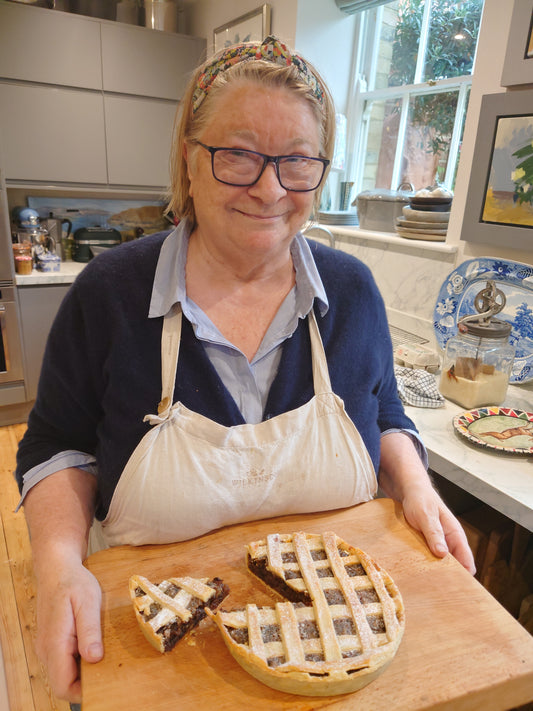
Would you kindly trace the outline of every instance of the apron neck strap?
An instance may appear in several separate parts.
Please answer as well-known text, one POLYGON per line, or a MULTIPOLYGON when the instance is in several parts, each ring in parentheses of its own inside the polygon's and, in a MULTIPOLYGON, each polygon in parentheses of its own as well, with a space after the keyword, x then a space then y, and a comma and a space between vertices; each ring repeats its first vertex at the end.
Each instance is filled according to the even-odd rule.
POLYGON ((182 312, 180 304, 174 304, 172 309, 164 316, 161 345, 162 388, 161 400, 158 406, 158 415, 162 416, 169 412, 172 406, 174 393, 181 336, 182 312))
POLYGON ((311 343, 312 363, 313 373, 314 389, 315 395, 326 392, 331 392, 332 390, 325 351, 318 326, 314 309, 313 307, 308 315, 308 319, 311 343))
MULTIPOLYGON (((162 382, 162 391, 161 400, 158 406, 158 415, 163 416, 167 414, 172 406, 174 393, 181 336, 182 312, 180 304, 174 304, 172 308, 164 317, 161 346, 162 382)), ((326 392, 331 392, 331 385, 325 352, 313 308, 308 316, 311 346, 314 389, 315 394, 326 392)))

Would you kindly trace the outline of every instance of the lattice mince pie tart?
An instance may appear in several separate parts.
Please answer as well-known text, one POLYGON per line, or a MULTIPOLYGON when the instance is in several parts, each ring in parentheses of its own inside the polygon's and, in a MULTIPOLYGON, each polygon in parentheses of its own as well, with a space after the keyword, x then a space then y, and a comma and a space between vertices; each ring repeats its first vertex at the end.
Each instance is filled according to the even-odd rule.
POLYGON ((247 564, 250 571, 287 600, 272 607, 259 607, 251 603, 241 610, 206 612, 218 626, 231 653, 246 671, 270 687, 286 692, 304 695, 325 696, 353 692, 369 683, 381 673, 394 656, 401 641, 405 622, 402 598, 392 578, 364 552, 347 544, 330 531, 319 535, 298 532, 291 534, 274 534, 247 545, 247 564))
POLYGON ((229 588, 218 578, 209 579, 205 578, 199 579, 188 577, 170 578, 156 585, 139 575, 133 575, 129 582, 129 589, 137 620, 146 639, 160 652, 166 652, 172 649, 180 639, 206 616, 206 608, 216 608, 229 592, 229 588))

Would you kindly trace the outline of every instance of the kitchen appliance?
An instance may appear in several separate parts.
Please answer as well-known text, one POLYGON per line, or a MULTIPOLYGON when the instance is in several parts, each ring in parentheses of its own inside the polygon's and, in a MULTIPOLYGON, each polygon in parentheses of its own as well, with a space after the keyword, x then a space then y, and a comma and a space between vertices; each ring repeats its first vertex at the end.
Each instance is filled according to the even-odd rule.
MULTIPOLYGON (((22 355, 18 327, 18 322, 14 286, 0 286, 0 385, 16 383, 23 380, 22 355)), ((0 396, 0 404, 7 404, 0 396)))
POLYGON ((26 401, 23 367, 22 343, 16 293, 14 259, 5 185, 0 174, 0 406, 17 405, 26 401))
POLYGON ((74 234, 74 241, 72 259, 76 262, 88 262, 95 256, 105 250, 120 244, 122 240, 121 234, 118 230, 111 228, 91 227, 77 229, 74 234))
MULTIPOLYGON (((47 253, 55 255, 56 249, 57 241, 49 232, 44 222, 40 220, 39 215, 36 211, 31 208, 25 207, 14 207, 12 213, 12 217, 15 228, 15 233, 16 241, 21 244, 28 243, 32 244, 32 251, 35 261, 37 261, 38 256, 47 253)), ((53 222, 51 226, 55 229, 53 222)))
POLYGON ((51 240, 53 240, 56 246, 56 253, 60 253, 60 247, 63 243, 63 239, 68 239, 72 231, 72 223, 69 219, 65 219, 54 217, 53 212, 50 212, 48 218, 40 218, 40 224, 47 232, 51 240), (67 225, 66 234, 63 238, 63 225, 67 225))

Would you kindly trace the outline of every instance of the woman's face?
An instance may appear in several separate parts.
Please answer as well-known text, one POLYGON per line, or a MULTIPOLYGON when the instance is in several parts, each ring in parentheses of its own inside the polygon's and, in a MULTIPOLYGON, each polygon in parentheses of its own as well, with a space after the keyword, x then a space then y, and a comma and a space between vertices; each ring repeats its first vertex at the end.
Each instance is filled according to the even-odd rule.
MULTIPOLYGON (((257 254, 287 249, 294 236, 306 221, 312 209, 314 192, 293 192, 285 190, 278 181, 274 164, 270 162, 257 183, 247 187, 236 187, 219 183, 212 175, 210 153, 201 146, 188 144, 188 169, 190 181, 190 194, 193 199, 197 221, 197 234, 213 246, 217 245, 225 251, 230 248, 257 254)), ((247 80, 228 86, 212 99, 211 116, 198 139, 208 146, 248 149, 273 156, 297 154, 318 157, 320 153, 319 125, 306 101, 284 88, 265 88, 247 80)))

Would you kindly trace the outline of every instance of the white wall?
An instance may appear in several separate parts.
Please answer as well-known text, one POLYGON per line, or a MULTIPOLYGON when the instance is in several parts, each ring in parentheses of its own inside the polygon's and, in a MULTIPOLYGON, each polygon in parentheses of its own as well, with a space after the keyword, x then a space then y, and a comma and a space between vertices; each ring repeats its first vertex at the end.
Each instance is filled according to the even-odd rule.
POLYGON ((354 32, 355 18, 340 11, 333 0, 298 0, 295 48, 316 67, 326 82, 332 94, 338 112, 346 113, 348 100, 350 70, 354 51, 354 32))
MULTIPOLYGON (((188 4, 187 10, 189 34, 206 38, 208 55, 213 51, 213 30, 226 23, 257 8, 263 3, 259 0, 196 0, 188 4)), ((272 19, 271 31, 290 46, 294 46, 296 27, 297 0, 270 0, 272 19)))

